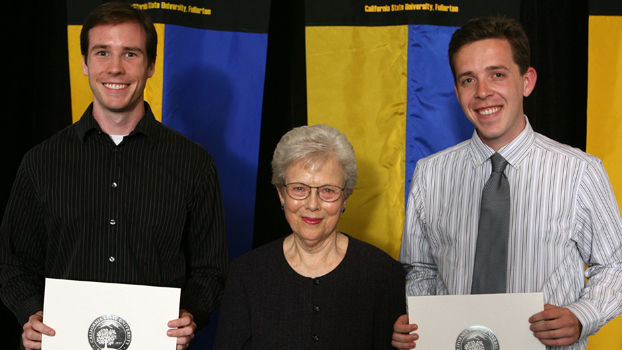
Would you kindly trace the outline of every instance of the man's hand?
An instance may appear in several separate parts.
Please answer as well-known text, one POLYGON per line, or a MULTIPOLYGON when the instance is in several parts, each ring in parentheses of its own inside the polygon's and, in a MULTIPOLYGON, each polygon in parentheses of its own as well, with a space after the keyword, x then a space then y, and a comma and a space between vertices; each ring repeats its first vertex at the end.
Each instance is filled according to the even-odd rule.
POLYGON ((179 319, 169 321, 168 326, 170 328, 176 328, 174 329, 169 329, 166 334, 170 337, 177 337, 177 350, 184 350, 189 346, 190 342, 194 337, 194 333, 197 327, 193 319, 193 315, 187 311, 181 308, 179 319))
POLYGON ((542 343, 549 346, 567 346, 576 342, 580 337, 582 330, 582 326, 578 319, 569 309, 555 306, 556 305, 546 304, 543 311, 534 315, 528 319, 531 324, 530 329, 534 335, 542 343))
POLYGON ((409 334, 414 331, 419 327, 415 324, 408 324, 408 315, 403 315, 399 317, 394 325, 394 332, 392 338, 392 346, 398 349, 411 349, 416 347, 415 341, 419 339, 418 334, 409 334))
POLYGON ((23 329, 22 339, 25 350, 41 349, 42 333, 50 336, 55 336, 55 331, 51 328, 46 325, 42 323, 43 317, 43 311, 40 311, 30 316, 28 322, 24 324, 23 329))

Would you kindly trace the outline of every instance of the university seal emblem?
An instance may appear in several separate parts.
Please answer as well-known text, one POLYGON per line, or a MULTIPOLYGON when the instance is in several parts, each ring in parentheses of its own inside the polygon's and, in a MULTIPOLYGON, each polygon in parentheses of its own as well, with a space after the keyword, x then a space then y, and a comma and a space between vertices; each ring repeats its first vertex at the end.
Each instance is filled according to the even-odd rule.
POLYGON ((471 326, 461 332, 456 341, 455 350, 499 350, 499 343, 495 334, 489 329, 483 326, 471 326))
POLYGON ((88 337, 89 343, 93 350, 108 349, 124 350, 128 348, 130 344, 132 335, 128 323, 120 317, 116 315, 109 314, 107 315, 103 315, 94 320, 90 326, 88 332, 88 337))

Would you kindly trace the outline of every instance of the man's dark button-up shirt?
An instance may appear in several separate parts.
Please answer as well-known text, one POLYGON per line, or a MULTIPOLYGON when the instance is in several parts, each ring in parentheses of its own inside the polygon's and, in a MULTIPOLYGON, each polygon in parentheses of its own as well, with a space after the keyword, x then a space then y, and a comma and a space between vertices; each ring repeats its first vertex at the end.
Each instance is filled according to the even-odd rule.
POLYGON ((66 279, 176 287, 182 287, 181 308, 188 310, 199 327, 206 323, 209 315, 219 304, 227 271, 227 252, 222 199, 214 160, 203 147, 155 120, 149 107, 145 102, 146 114, 118 146, 101 129, 92 115, 92 105, 80 120, 34 148, 26 154, 19 169, 1 227, 2 269, 0 280, 2 298, 24 325, 30 315, 42 310, 45 277, 66 279))

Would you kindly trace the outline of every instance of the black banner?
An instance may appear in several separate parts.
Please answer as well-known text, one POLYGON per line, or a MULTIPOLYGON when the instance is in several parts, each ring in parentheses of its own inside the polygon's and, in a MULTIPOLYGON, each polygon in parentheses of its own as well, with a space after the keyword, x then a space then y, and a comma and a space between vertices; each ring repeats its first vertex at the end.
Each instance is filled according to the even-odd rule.
MULTIPOLYGON (((267 33, 269 17, 270 1, 238 0, 233 1, 195 0, 145 1, 126 1, 135 7, 145 11, 154 22, 204 29, 244 32, 267 33)), ((68 24, 73 25, 82 25, 85 18, 98 6, 107 1, 97 0, 67 0, 68 24)))
POLYGON ((470 19, 485 16, 495 16, 500 14, 518 19, 520 14, 520 1, 488 1, 448 0, 448 2, 415 2, 407 0, 352 0, 346 1, 324 0, 306 1, 306 26, 378 26, 416 24, 423 24, 449 26, 461 26, 470 19))
POLYGON ((589 0, 589 15, 594 16, 622 16, 622 0, 589 0))

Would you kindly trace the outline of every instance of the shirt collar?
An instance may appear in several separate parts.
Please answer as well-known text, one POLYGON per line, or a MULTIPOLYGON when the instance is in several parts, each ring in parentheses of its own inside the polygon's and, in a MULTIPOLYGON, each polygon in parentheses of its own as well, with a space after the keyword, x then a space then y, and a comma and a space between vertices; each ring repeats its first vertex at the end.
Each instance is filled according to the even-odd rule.
MULTIPOLYGON (((132 132, 128 136, 130 137, 140 133, 146 135, 150 143, 150 147, 154 147, 157 143, 159 139, 159 135, 157 125, 158 122, 155 118, 149 105, 145 100, 144 104, 145 108, 145 114, 137 124, 132 132)), ((78 122, 76 122, 76 130, 78 138, 83 142, 86 142, 88 136, 97 131, 102 132, 101 128, 92 115, 93 104, 91 103, 78 122)))
MULTIPOLYGON (((535 133, 532 128, 526 115, 524 116, 526 125, 523 131, 513 140, 508 144, 502 147, 498 152, 501 155, 508 161, 509 165, 515 167, 519 167, 522 161, 528 154, 532 144, 534 143, 535 137, 535 133)), ((471 140, 470 146, 472 153, 474 165, 476 167, 485 163, 495 151, 484 143, 477 134, 477 130, 474 130, 471 140)))

